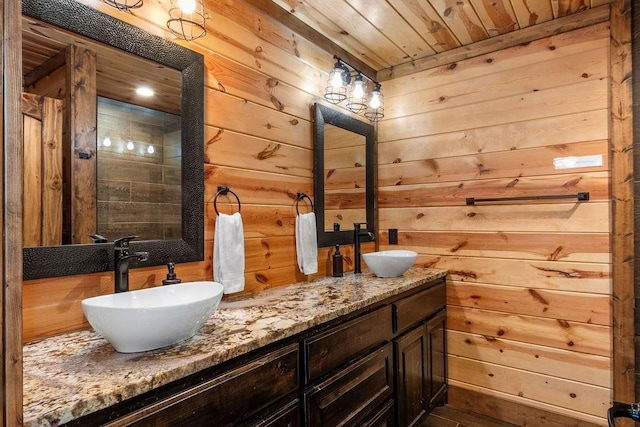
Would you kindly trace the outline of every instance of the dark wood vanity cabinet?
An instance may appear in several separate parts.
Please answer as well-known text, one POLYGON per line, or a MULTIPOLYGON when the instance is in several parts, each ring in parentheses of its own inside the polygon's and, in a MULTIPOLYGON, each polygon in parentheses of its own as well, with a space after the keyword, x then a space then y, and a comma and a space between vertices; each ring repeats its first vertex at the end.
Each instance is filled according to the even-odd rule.
POLYGON ((434 281, 406 295, 395 298, 388 304, 324 331, 305 340, 303 353, 307 388, 304 396, 305 408, 305 425, 312 426, 409 426, 418 424, 438 402, 443 401, 446 391, 446 310, 445 278, 434 281))
POLYGON ((140 396, 72 421, 69 425, 148 426, 249 426, 272 427, 322 426, 363 426, 372 427, 416 425, 423 420, 432 407, 444 399, 446 392, 446 344, 445 279, 440 278, 400 295, 375 304, 249 354, 166 385, 140 396))

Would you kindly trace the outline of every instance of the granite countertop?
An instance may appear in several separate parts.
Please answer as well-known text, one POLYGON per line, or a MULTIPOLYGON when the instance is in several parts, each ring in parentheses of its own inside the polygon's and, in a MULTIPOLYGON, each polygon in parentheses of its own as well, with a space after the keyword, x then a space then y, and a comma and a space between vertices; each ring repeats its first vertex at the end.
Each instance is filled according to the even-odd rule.
POLYGON ((125 354, 116 352, 107 341, 92 331, 81 331, 64 334, 25 345, 23 357, 24 387, 24 426, 55 426, 122 401, 259 348, 419 286, 429 281, 447 275, 443 270, 411 268, 402 277, 381 279, 366 271, 360 275, 348 274, 341 278, 330 277, 270 289, 223 300, 219 307, 195 337, 178 344, 153 351, 125 354))

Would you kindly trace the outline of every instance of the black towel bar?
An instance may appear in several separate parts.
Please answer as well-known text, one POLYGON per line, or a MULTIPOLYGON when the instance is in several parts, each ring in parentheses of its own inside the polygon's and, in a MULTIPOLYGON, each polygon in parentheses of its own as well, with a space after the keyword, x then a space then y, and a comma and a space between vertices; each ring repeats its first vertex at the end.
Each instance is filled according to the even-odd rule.
POLYGON ((309 201, 311 205, 311 212, 314 212, 314 206, 313 201, 309 196, 302 192, 298 192, 297 194, 296 201, 296 212, 298 215, 300 214, 299 209, 299 202, 305 198, 307 198, 309 201))
POLYGON ((228 195, 228 193, 230 193, 234 195, 237 200, 238 204, 238 213, 240 213, 241 209, 241 203, 239 198, 237 194, 228 187, 226 186, 218 186, 217 188, 217 192, 214 198, 214 209, 216 213, 216 215, 219 215, 219 212, 217 208, 217 200, 220 195, 228 195))
POLYGON ((577 198, 577 201, 589 201, 589 192, 580 192, 576 194, 564 195, 552 195, 530 196, 513 197, 497 198, 466 198, 466 205, 473 205, 478 202, 492 202, 515 201, 535 200, 558 199, 577 198))

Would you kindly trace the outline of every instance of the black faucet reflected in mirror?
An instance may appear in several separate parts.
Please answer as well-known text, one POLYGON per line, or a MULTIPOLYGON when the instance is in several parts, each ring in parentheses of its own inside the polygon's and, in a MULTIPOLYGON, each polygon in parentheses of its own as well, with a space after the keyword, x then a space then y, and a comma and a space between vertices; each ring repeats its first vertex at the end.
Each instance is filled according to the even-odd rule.
POLYGON ((369 236, 373 242, 375 239, 375 235, 370 231, 366 229, 361 229, 361 224, 367 226, 367 223, 354 223, 354 273, 357 274, 361 273, 361 250, 360 245, 361 241, 361 237, 365 236, 369 236))
POLYGON ((115 275, 115 293, 126 292, 129 290, 128 274, 129 270, 129 263, 131 259, 135 259, 139 261, 148 261, 148 252, 129 252, 129 242, 138 236, 127 236, 114 240, 115 275))

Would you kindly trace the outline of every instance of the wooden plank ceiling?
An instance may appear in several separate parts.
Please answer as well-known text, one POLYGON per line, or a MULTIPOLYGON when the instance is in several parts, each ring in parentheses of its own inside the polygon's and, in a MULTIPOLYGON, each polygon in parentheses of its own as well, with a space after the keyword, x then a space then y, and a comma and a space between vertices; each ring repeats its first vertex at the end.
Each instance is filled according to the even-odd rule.
POLYGON ((610 2, 610 0, 270 0, 275 4, 308 25, 375 70, 380 71, 438 54, 521 29, 586 11, 610 2))

